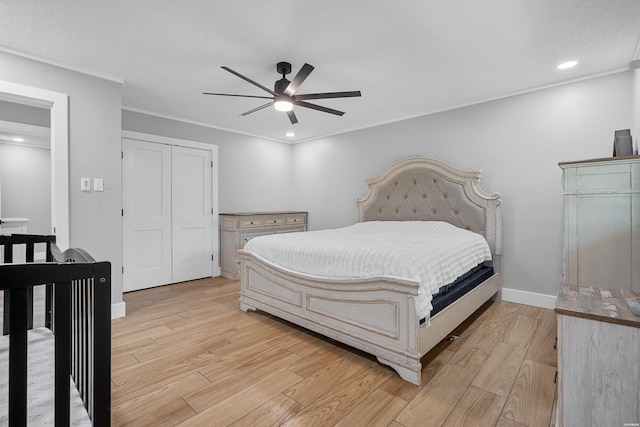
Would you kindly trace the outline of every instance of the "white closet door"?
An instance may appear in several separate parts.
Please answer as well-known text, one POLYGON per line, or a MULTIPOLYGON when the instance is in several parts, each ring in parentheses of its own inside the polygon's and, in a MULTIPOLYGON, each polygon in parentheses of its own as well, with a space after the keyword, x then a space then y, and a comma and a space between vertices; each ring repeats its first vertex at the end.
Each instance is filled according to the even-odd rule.
POLYGON ((123 139, 123 288, 124 292, 172 283, 171 227, 171 147, 167 145, 123 139))
POLYGON ((173 281, 177 282, 212 276, 213 270, 213 237, 212 192, 211 183, 212 165, 211 152, 192 148, 172 146, 172 193, 173 281))

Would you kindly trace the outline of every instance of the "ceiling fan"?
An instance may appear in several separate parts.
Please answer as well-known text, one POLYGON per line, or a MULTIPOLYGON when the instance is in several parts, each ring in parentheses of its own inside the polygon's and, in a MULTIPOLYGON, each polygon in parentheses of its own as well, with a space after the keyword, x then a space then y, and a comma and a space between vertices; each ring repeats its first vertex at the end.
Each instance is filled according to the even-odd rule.
POLYGON ((304 94, 296 94, 299 87, 314 69, 314 67, 306 63, 303 66, 291 81, 286 79, 286 75, 291 73, 291 64, 287 62, 279 62, 276 66, 277 72, 283 75, 281 79, 276 81, 273 90, 270 89, 256 82, 225 66, 220 67, 225 70, 256 86, 272 95, 273 96, 259 96, 204 92, 205 95, 212 95, 255 98, 268 99, 272 101, 240 114, 242 117, 252 113, 273 105, 276 110, 286 112, 292 124, 299 123, 293 110, 294 105, 340 116, 345 112, 306 102, 306 100, 315 99, 343 98, 348 97, 361 97, 361 91, 335 92, 304 94))

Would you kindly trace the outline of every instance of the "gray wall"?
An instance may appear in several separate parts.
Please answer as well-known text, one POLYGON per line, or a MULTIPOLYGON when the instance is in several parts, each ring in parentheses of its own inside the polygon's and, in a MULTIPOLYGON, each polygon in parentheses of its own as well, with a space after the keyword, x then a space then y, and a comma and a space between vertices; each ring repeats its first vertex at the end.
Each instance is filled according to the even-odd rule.
POLYGON ((293 183, 291 161, 292 152, 290 145, 214 129, 159 117, 123 110, 122 115, 122 125, 124 130, 133 131, 217 145, 219 164, 218 178, 219 184, 219 213, 232 212, 289 210, 293 208, 293 183))
POLYGON ((51 161, 50 150, 47 148, 24 146, 16 144, 0 144, 0 178, 2 205, 2 217, 29 217, 28 232, 35 234, 51 234, 51 196, 50 181, 51 161))
POLYGON ((310 210, 310 229, 318 229, 348 225, 355 221, 355 200, 366 193, 365 179, 376 176, 397 160, 414 155, 425 155, 441 159, 465 169, 484 170, 480 186, 486 191, 501 193, 504 203, 504 287, 547 295, 555 295, 562 278, 562 234, 563 230, 561 174, 557 162, 611 156, 614 130, 631 127, 632 93, 634 89, 632 72, 624 72, 422 117, 303 143, 293 146, 294 192, 295 209, 310 210))
POLYGON ((47 109, 31 106, 23 105, 11 102, 0 100, 0 120, 26 124, 44 127, 50 127, 51 119, 49 110, 47 109))
POLYGON ((110 261, 112 265, 112 303, 122 302, 122 277, 120 273, 122 264, 121 216, 121 176, 120 169, 121 123, 121 83, 94 77, 0 51, 0 80, 66 94, 69 96, 69 113, 70 223, 70 246, 84 248, 97 259, 110 261), (79 185, 81 177, 95 177, 104 179, 105 191, 101 193, 82 193, 79 185))

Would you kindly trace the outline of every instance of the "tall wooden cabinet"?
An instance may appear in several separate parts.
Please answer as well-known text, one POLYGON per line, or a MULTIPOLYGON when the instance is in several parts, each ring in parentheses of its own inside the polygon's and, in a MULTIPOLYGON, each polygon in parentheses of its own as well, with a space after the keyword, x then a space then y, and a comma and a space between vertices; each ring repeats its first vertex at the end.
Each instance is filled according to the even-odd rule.
POLYGON ((564 282, 582 285, 606 284, 608 288, 625 289, 640 293, 640 156, 632 156, 559 163, 563 173, 564 203, 564 282))
POLYGON ((236 281, 239 277, 235 263, 237 250, 242 248, 249 240, 260 235, 306 231, 308 212, 289 211, 285 212, 232 213, 219 214, 220 226, 220 238, 221 272, 222 276, 236 281))

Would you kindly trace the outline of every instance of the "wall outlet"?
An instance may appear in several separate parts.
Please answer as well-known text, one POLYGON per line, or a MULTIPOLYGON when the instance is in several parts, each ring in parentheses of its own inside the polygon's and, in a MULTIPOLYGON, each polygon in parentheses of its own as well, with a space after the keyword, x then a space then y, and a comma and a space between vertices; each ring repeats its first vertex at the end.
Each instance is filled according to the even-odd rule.
POLYGON ((87 192, 91 191, 91 185, 90 178, 86 177, 82 177, 84 178, 81 178, 81 191, 87 191, 87 192))

